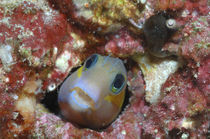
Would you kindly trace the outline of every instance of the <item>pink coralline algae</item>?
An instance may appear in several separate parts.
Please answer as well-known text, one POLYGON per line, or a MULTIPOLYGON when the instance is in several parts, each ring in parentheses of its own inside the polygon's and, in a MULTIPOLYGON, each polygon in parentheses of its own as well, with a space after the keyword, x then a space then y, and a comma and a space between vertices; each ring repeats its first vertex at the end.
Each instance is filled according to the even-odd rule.
POLYGON ((57 86, 66 76, 71 68, 75 65, 79 64, 80 61, 78 56, 72 52, 71 45, 64 45, 70 42, 73 42, 74 38, 68 33, 70 27, 67 22, 64 16, 55 11, 46 11, 29 2, 23 2, 16 5, 11 9, 7 9, 7 7, 1 8, 0 21, 0 60, 1 58, 0 69, 1 77, 0 81, 1 87, 0 86, 1 100, 1 111, 1 123, 2 133, 11 136, 21 133, 24 133, 28 131, 28 127, 33 123, 35 117, 28 117, 27 112, 33 113, 35 95, 42 93, 42 91, 47 89, 52 90, 56 88, 52 86, 57 86), (19 117, 22 117, 22 122, 19 122, 19 117), (8 100, 14 103, 7 104, 8 100), (24 100, 25 106, 21 105, 24 100), (32 106, 28 106, 25 104, 32 104, 32 106), (61 64, 64 60, 65 65, 61 64), (7 113, 11 113, 8 117, 7 113), (8 109, 12 111, 13 109, 13 112, 8 111, 8 109), (16 116, 13 120, 12 117, 16 116), (8 131, 12 131, 9 134, 8 131))
POLYGON ((209 80, 210 72, 209 73, 210 65, 210 58, 208 57, 203 61, 202 61, 201 65, 198 69, 197 78, 197 82, 199 86, 199 90, 200 88, 204 93, 207 97, 208 96, 210 91, 210 78, 209 80))
POLYGON ((138 1, 116 0, 118 1, 112 0, 107 1, 95 0, 96 1, 90 0, 85 1, 65 0, 61 1, 57 0, 49 0, 53 5, 56 9, 58 9, 68 17, 69 21, 73 24, 78 24, 83 28, 79 28, 85 31, 93 30, 99 33, 106 34, 106 33, 115 32, 125 26, 129 26, 129 25, 125 23, 128 22, 131 18, 136 21, 140 18, 143 17, 142 10, 145 5, 146 2, 142 1, 138 1), (88 28, 88 30, 85 29, 88 28))
POLYGON ((207 14, 208 12, 208 7, 206 6, 207 4, 207 0, 157 0, 152 3, 157 9, 164 10, 178 10, 182 9, 183 11, 183 9, 188 10, 191 12, 195 10, 199 12, 202 16, 202 14, 207 14))
POLYGON ((132 94, 138 98, 142 97, 144 95, 145 91, 145 84, 143 76, 141 70, 140 71, 137 67, 133 66, 131 70, 128 73, 128 88, 132 93, 132 94))
POLYGON ((114 55, 118 57, 124 57, 136 54, 143 54, 144 52, 144 48, 142 46, 142 41, 140 39, 136 39, 129 34, 124 28, 123 30, 119 31, 119 33, 112 35, 110 41, 107 42, 105 46, 105 51, 114 55))
POLYGON ((209 46, 210 38, 208 37, 208 33, 210 30, 210 29, 208 26, 208 17, 206 16, 202 16, 200 17, 196 17, 192 18, 190 22, 186 24, 184 29, 183 30, 183 34, 185 34, 184 41, 182 42, 181 53, 186 59, 192 59, 196 62, 200 62, 201 61, 210 55, 209 46))
POLYGON ((162 101, 166 106, 171 108, 172 109, 177 113, 175 114, 182 115, 188 117, 195 115, 205 110, 207 103, 207 101, 203 92, 199 90, 199 88, 193 84, 192 79, 193 81, 193 77, 189 70, 188 72, 187 70, 185 71, 180 72, 182 73, 177 73, 171 76, 168 80, 163 86, 163 92, 167 94, 163 99, 162 101), (177 77, 179 80, 179 82, 176 82, 177 77))
POLYGON ((40 9, 38 9, 32 4, 25 3, 14 9, 11 14, 7 14, 1 17, 2 22, 1 23, 1 51, 3 54, 3 49, 7 46, 11 47, 11 58, 14 60, 9 63, 4 63, 3 55, 1 58, 2 62, 4 68, 9 68, 12 72, 5 73, 8 78, 8 87, 13 89, 18 88, 24 85, 25 81, 27 81, 30 75, 30 74, 37 73, 33 70, 42 68, 44 69, 39 71, 49 73, 50 69, 47 71, 45 67, 52 67, 55 63, 56 58, 63 50, 63 46, 67 39, 65 39, 68 35, 67 28, 67 24, 64 17, 55 12, 49 17, 40 9), (53 22, 49 26, 47 22, 53 22), (16 82, 17 80, 22 82, 18 83, 16 82), (7 23, 2 21, 7 20, 7 23), (47 19, 51 18, 53 19, 47 19))
POLYGON ((204 94, 204 92, 200 91, 198 87, 194 84, 193 79, 194 78, 192 74, 188 68, 179 71, 170 77, 169 78, 165 84, 164 84, 162 89, 165 94, 166 92, 166 96, 161 100, 160 104, 169 111, 173 114, 170 118, 174 118, 174 121, 171 121, 168 123, 169 129, 175 128, 179 129, 184 128, 188 130, 191 137, 201 138, 205 138, 205 135, 206 129, 203 129, 203 132, 200 132, 200 129, 202 129, 204 125, 205 127, 208 122, 207 116, 208 118, 207 110, 207 99, 204 94), (197 121, 196 118, 202 118, 202 121, 197 121))
POLYGON ((7 124, 13 122, 11 121, 12 117, 12 114, 14 110, 13 108, 14 102, 15 100, 10 96, 8 95, 10 94, 4 93, 1 92, 0 99, 2 102, 0 104, 0 122, 1 124, 0 129, 2 134, 8 135, 9 133, 9 131, 4 129, 7 128, 7 124))
MULTIPOLYGON (((208 13, 209 9, 207 0, 157 0, 139 1, 135 0, 131 1, 125 0, 107 1, 105 2, 89 0, 85 3, 74 3, 73 8, 83 7, 78 11, 68 12, 72 10, 72 2, 77 0, 66 0, 62 1, 54 0, 1 0, 0 3, 0 138, 94 138, 202 138, 208 138, 209 121, 208 98, 210 91, 210 72, 209 21, 208 13), (126 105, 116 120, 105 129, 95 130, 79 127, 63 119, 60 113, 53 114, 40 102, 45 96, 56 93, 58 87, 70 73, 71 69, 79 66, 87 57, 94 53, 122 58, 125 64, 128 73, 127 92, 126 105), (145 72, 154 72, 153 70, 158 67, 154 64, 148 64, 160 59, 156 57, 148 56, 148 50, 142 28, 144 24, 139 21, 145 22, 151 15, 164 11, 171 18, 175 20, 178 26, 178 30, 164 43, 163 49, 176 54, 172 58, 183 66, 170 75, 162 85, 160 92, 162 96, 155 103, 151 103, 146 99, 145 94, 148 87, 146 83, 145 72), (141 63, 135 62, 135 56, 143 57, 141 63), (99 8, 91 9, 91 5, 95 5, 103 3, 99 8), (84 17, 88 18, 90 12, 95 13, 89 20, 85 20, 84 17), (126 3, 121 15, 118 10, 123 8, 122 2, 126 3), (70 4, 64 5, 69 2, 70 4)), ((164 76, 166 71, 162 71, 164 76)))

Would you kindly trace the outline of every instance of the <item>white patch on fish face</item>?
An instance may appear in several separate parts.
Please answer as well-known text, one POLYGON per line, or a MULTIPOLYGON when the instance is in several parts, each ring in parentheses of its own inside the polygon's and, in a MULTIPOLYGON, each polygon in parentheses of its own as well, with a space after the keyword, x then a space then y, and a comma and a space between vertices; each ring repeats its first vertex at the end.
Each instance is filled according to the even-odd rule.
POLYGON ((80 97, 79 96, 75 90, 73 92, 69 93, 69 97, 68 100, 70 101, 68 101, 72 108, 76 110, 82 110, 80 111, 84 110, 83 111, 89 108, 89 106, 87 102, 85 101, 80 97))

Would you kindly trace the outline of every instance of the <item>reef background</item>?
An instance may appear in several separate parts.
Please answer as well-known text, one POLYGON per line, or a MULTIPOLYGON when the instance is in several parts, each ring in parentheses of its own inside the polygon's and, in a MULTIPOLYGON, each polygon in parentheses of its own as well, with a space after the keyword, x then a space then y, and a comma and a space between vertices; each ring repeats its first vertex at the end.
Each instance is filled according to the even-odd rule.
POLYGON ((1 0, 0 3, 0 138, 22 138, 20 137, 35 138, 184 138, 207 138, 209 126, 209 116, 210 72, 209 2, 205 0, 110 0, 103 2, 100 0, 85 0, 81 1, 71 0, 1 0), (47 109, 40 102, 46 94, 51 93, 58 87, 69 74, 72 68, 78 67, 87 57, 94 53, 98 53, 121 58, 125 61, 128 72, 128 92, 130 96, 129 102, 117 119, 107 128, 101 131, 96 131, 77 127, 66 121, 62 120, 59 116, 52 113, 47 109), (173 19, 175 19, 180 28, 164 46, 164 49, 170 52, 176 53, 176 57, 160 59, 148 55, 144 37, 142 37, 142 27, 145 20, 159 11, 165 11, 170 14, 173 19))

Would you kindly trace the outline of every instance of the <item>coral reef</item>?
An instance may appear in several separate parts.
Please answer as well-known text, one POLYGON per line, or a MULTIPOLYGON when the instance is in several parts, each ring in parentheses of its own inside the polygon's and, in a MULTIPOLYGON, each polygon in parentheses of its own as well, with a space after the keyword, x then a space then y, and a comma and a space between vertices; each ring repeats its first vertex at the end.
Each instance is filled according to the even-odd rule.
POLYGON ((120 32, 113 35, 111 35, 110 40, 106 43, 105 47, 105 51, 108 53, 110 53, 115 56, 123 58, 127 57, 131 55, 138 54, 143 54, 144 52, 144 48, 142 46, 142 40, 139 39, 134 37, 130 34, 129 33, 126 29, 122 29, 119 31, 120 32))
POLYGON ((209 8, 207 0, 119 0, 110 0, 106 1, 96 0, 21 0, 0 0, 0 134, 1 138, 19 138, 23 137, 32 138, 140 138, 208 138, 209 120, 208 99, 210 91, 210 75, 209 18, 209 8), (41 102, 45 96, 56 93, 59 86, 70 73, 71 75, 71 70, 81 65, 87 57, 94 53, 98 53, 104 55, 110 55, 123 59, 127 69, 128 75, 128 85, 126 95, 130 96, 127 100, 125 105, 117 119, 106 128, 99 131, 86 128, 79 127, 63 119, 59 112, 55 114, 50 112, 41 102), (164 40, 163 49, 175 54, 175 56, 161 59, 150 55, 143 30, 143 26, 147 19, 153 15, 163 12, 178 24, 177 32, 165 41, 164 40))
MULTIPOLYGON (((74 54, 74 50, 69 48, 68 43, 74 43, 73 38, 69 32, 70 27, 67 22, 64 16, 55 11, 43 6, 42 8, 38 7, 31 2, 18 1, 14 3, 7 1, 1 1, 1 9, 0 26, 1 30, 0 45, 0 57, 1 61, 0 65, 1 69, 1 85, 0 89, 2 100, 6 100, 2 103, 2 107, 1 111, 6 114, 0 115, 2 121, 9 112, 8 109, 14 110, 11 113, 11 119, 6 123, 2 122, 1 125, 2 131, 9 132, 6 130, 10 130, 12 135, 18 134, 27 131, 33 124, 35 116, 35 112, 36 98, 45 90, 53 90, 66 76, 72 67, 80 63, 80 58, 74 54), (11 100, 7 99, 11 98, 11 100)), ((40 4, 47 4, 40 1, 40 4)), ((80 42, 78 38, 76 43, 80 42)))
POLYGON ((142 1, 138 1, 134 0, 135 1, 123 0, 111 0, 107 1, 99 0, 86 0, 82 1, 72 0, 65 0, 61 2, 62 1, 56 0, 50 0, 54 7, 58 8, 60 11, 68 16, 70 21, 74 23, 72 24, 78 23, 83 27, 88 27, 89 31, 91 29, 95 31, 103 33, 114 32, 118 31, 118 30, 124 26, 125 26, 125 23, 129 21, 129 19, 136 21, 144 15, 141 12, 146 2, 142 1))
POLYGON ((190 12, 196 11, 200 13, 201 15, 206 14, 208 14, 209 9, 208 8, 207 4, 207 0, 183 0, 185 1, 181 0, 156 0, 158 1, 151 0, 154 2, 152 3, 156 9, 161 10, 174 10, 172 11, 181 10, 188 10, 190 12))

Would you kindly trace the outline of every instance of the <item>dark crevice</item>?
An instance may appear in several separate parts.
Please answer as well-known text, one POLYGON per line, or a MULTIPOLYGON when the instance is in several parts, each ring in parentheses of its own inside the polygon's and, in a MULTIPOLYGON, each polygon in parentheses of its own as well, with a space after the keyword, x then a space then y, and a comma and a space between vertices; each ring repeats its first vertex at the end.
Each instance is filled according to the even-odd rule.
POLYGON ((170 131, 169 132, 168 137, 166 138, 171 139, 181 139, 181 137, 184 132, 179 129, 175 128, 170 131))
MULTIPOLYGON (((60 112, 60 110, 59 105, 57 99, 58 101, 58 92, 60 88, 61 85, 59 85, 55 90, 50 92, 46 92, 44 97, 41 101, 41 105, 42 103, 48 110, 56 115, 61 115, 60 112)), ((78 69, 80 67, 75 67, 77 68, 73 68, 70 73, 69 75, 78 69)), ((69 76, 65 77, 68 78, 68 77, 69 76)), ((65 78, 64 82, 66 80, 65 78)))
POLYGON ((41 102, 48 110, 56 115, 59 115, 60 111, 57 99, 58 98, 58 94, 57 89, 56 90, 51 92, 47 92, 44 97, 41 101, 41 102))

